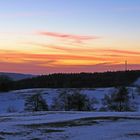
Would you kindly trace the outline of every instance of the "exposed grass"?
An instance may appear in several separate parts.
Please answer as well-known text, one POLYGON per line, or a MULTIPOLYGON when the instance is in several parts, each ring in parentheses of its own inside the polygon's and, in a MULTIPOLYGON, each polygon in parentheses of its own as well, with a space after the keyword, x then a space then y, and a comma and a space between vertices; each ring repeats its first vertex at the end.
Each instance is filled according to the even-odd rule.
POLYGON ((80 126, 93 125, 97 124, 99 123, 93 120, 86 120, 88 119, 84 120, 78 119, 77 120, 67 121, 60 122, 48 123, 47 126, 52 127, 73 127, 80 126))
MULTIPOLYGON (((0 140, 6 139, 5 138, 1 136, 8 136, 13 137, 18 135, 19 136, 26 136, 31 135, 29 134, 33 132, 28 132, 28 130, 25 132, 10 132, 0 131, 0 140)), ((40 131, 45 134, 52 133, 64 132, 64 130, 52 129, 40 129, 42 130, 37 129, 40 131)), ((39 138, 32 138, 29 140, 42 140, 39 138)))
MULTIPOLYGON (((12 137, 13 136, 26 136, 31 134, 33 132, 29 131, 24 131, 16 132, 12 132, 0 131, 0 136, 8 136, 12 137)), ((1 140, 1 137, 0 138, 0 140, 1 140)))
POLYGON ((140 132, 134 132, 136 133, 131 133, 127 134, 127 136, 138 137, 140 137, 140 132))
POLYGON ((11 121, 13 119, 9 117, 5 118, 1 117, 0 120, 0 122, 4 122, 11 121))
POLYGON ((29 139, 32 140, 42 140, 39 138, 31 138, 33 139, 29 139))
POLYGON ((0 136, 0 140, 4 140, 5 138, 0 136))
POLYGON ((57 122, 48 123, 36 124, 32 124, 24 125, 24 127, 26 127, 34 129, 44 127, 69 127, 80 126, 91 125, 99 123, 93 120, 95 119, 90 120, 86 118, 87 119, 79 119, 67 121, 57 122))
POLYGON ((59 122, 47 123, 37 124, 33 124, 23 125, 23 126, 28 128, 35 129, 45 127, 70 127, 81 126, 90 125, 97 124, 97 122, 93 120, 90 121, 86 120, 88 121, 74 120, 72 121, 67 121, 59 122))
POLYGON ((22 125, 25 127, 33 129, 44 127, 57 127, 55 128, 59 127, 57 128, 61 127, 59 128, 64 127, 72 127, 81 126, 85 126, 94 125, 99 123, 99 121, 113 121, 126 120, 130 119, 131 120, 140 120, 140 118, 127 117, 111 116, 102 116, 104 117, 100 116, 102 117, 90 117, 78 119, 67 121, 54 122, 50 123, 44 123, 36 124, 32 124, 22 125))
POLYGON ((45 129, 44 128, 43 133, 55 133, 60 132, 64 132, 64 130, 52 129, 45 129))
POLYGON ((18 132, 8 132, 0 131, 0 135, 12 135, 13 136, 21 134, 18 132))

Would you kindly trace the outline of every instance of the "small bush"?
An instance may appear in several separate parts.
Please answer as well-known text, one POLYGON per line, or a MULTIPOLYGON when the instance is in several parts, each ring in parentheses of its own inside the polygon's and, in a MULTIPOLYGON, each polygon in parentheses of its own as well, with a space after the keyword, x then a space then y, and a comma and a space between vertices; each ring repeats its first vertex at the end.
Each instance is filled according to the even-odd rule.
POLYGON ((108 95, 105 95, 103 100, 102 100, 104 108, 103 106, 104 111, 105 110, 116 111, 122 112, 123 111, 134 111, 136 109, 132 104, 131 106, 132 101, 131 103, 131 98, 129 97, 129 93, 127 89, 128 88, 122 87, 120 87, 112 93, 108 95))
POLYGON ((81 94, 79 90, 73 90, 69 91, 65 90, 61 92, 58 97, 54 98, 53 103, 51 108, 53 109, 51 110, 56 110, 71 111, 89 111, 94 110, 93 106, 95 99, 93 101, 91 98, 91 100, 86 96, 88 95, 82 94, 81 94))
POLYGON ((48 106, 46 102, 43 98, 40 93, 36 93, 38 94, 35 94, 27 98, 25 102, 25 111, 33 111, 31 112, 38 111, 48 111, 48 106))
POLYGON ((11 106, 10 105, 7 109, 7 112, 10 113, 18 112, 19 111, 15 108, 17 107, 11 106))

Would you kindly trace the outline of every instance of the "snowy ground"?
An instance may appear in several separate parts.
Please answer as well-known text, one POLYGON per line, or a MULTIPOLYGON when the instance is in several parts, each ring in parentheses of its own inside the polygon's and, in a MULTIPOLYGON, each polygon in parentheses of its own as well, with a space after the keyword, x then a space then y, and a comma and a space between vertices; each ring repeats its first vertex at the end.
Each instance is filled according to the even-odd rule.
POLYGON ((0 139, 13 140, 139 140, 140 138, 140 113, 136 112, 131 113, 131 112, 126 113, 126 112, 121 113, 109 112, 54 112, 39 112, 37 113, 22 113, 4 114, 0 116, 0 139))
MULTIPOLYGON (((11 140, 140 140, 140 96, 137 92, 136 87, 129 87, 130 97, 133 93, 135 103, 137 104, 139 109, 135 112, 76 112, 48 112, 26 113, 24 111, 24 105, 25 99, 29 96, 38 92, 40 92, 45 99, 49 105, 51 105, 53 98, 57 96, 63 89, 33 89, 13 91, 5 93, 0 93, 0 139, 11 140), (12 107, 15 113, 7 113, 8 109, 12 107)), ((96 89, 81 89, 81 93, 89 96, 90 98, 94 97, 100 102, 96 105, 97 109, 101 107, 101 101, 105 94, 110 94, 113 90, 113 88, 98 88, 96 89)))

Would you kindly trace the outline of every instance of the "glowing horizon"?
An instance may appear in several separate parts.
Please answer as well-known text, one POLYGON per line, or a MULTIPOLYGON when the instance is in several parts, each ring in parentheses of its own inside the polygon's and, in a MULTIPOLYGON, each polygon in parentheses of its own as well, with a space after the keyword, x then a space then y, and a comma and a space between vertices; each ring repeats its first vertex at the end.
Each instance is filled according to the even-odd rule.
POLYGON ((22 1, 14 0, 11 2, 10 0, 0 1, 0 17, 1 21, 0 32, 0 71, 7 72, 29 73, 34 74, 41 74, 65 72, 97 72, 119 70, 124 70, 124 63, 126 59, 128 62, 128 69, 133 70, 140 70, 140 27, 139 29, 140 21, 140 1, 138 0, 133 1, 129 0, 124 0, 123 2, 120 0, 116 1, 110 0, 107 3, 103 0, 83 0, 75 1, 55 0, 51 1, 47 0, 36 1, 38 0, 22 1))

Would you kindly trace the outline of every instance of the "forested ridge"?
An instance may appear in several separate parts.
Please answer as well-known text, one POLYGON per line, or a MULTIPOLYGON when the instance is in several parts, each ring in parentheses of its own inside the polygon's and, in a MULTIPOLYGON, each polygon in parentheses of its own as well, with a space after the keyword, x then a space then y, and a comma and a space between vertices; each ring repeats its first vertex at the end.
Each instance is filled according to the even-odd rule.
POLYGON ((42 75, 35 77, 17 81, 13 81, 10 79, 2 77, 0 77, 0 90, 3 91, 20 89, 35 88, 88 88, 107 87, 128 86, 133 83, 136 79, 140 77, 140 70, 135 70, 137 71, 121 71, 111 72, 93 73, 59 73, 46 75, 42 75))
POLYGON ((47 75, 43 75, 36 77, 28 79, 21 80, 16 82, 13 82, 13 84, 12 88, 14 89, 33 88, 91 88, 102 87, 123 86, 127 86, 133 83, 136 79, 140 77, 140 70, 136 70, 138 71, 122 71, 112 72, 94 73, 70 73, 68 74, 64 73, 52 74, 47 75))

